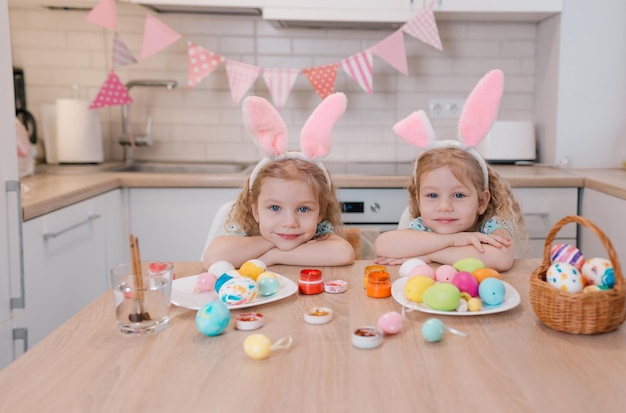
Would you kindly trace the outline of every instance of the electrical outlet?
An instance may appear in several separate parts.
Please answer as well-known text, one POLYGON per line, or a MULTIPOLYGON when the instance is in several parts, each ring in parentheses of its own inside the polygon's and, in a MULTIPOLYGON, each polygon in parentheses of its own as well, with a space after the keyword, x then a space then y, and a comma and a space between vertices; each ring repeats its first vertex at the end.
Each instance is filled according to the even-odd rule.
POLYGON ((429 109, 428 113, 429 117, 434 118, 459 118, 465 101, 464 99, 429 99, 429 109))

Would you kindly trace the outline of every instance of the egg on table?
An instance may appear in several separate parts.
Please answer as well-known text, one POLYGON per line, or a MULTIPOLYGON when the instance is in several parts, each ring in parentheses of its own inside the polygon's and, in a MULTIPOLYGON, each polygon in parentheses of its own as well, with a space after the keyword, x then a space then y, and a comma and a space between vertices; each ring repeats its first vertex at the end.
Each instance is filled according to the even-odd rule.
POLYGON ((239 305, 247 303, 254 299, 258 291, 258 287, 255 281, 247 277, 240 277, 238 278, 232 278, 222 285, 218 293, 221 301, 229 305, 239 305))

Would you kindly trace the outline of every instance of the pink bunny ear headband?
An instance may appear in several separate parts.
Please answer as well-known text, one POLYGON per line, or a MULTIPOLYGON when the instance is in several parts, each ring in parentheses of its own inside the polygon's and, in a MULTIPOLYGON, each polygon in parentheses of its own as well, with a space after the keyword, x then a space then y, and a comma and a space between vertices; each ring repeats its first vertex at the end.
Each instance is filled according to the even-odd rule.
POLYGON ((394 132, 408 143, 421 148, 425 151, 435 148, 459 148, 471 154, 479 163, 483 172, 485 185, 484 189, 488 189, 489 185, 487 165, 483 157, 473 148, 486 136, 497 116, 503 89, 503 71, 495 69, 489 72, 478 82, 467 98, 461 114, 458 126, 458 140, 436 140, 434 131, 426 113, 422 110, 417 111, 395 124, 393 128, 394 132))
POLYGON ((343 93, 334 93, 325 98, 312 113, 301 130, 300 141, 302 152, 287 151, 287 128, 281 116, 267 100, 256 96, 252 96, 245 99, 243 105, 243 117, 245 126, 261 150, 266 156, 254 168, 249 178, 249 186, 251 189, 260 170, 270 162, 286 159, 299 159, 314 164, 324 173, 330 189, 332 184, 329 173, 321 161, 329 152, 331 147, 330 136, 331 131, 337 121, 345 112, 347 100, 343 93))

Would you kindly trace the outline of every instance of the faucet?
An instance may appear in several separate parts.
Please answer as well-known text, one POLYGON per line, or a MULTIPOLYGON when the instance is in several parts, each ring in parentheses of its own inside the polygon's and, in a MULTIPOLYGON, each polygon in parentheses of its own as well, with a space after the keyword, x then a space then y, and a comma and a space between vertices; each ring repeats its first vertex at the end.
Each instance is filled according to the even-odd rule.
MULTIPOLYGON (((122 135, 119 140, 119 142, 124 148, 124 159, 126 164, 129 165, 133 163, 134 157, 134 146, 150 146, 152 142, 151 130, 152 126, 152 117, 148 118, 145 135, 141 136, 133 136, 131 132, 131 127, 129 117, 129 105, 127 104, 122 106, 122 135)), ((139 87, 163 87, 172 90, 177 86, 177 82, 174 80, 135 80, 124 84, 129 93, 130 89, 136 86, 139 87)))

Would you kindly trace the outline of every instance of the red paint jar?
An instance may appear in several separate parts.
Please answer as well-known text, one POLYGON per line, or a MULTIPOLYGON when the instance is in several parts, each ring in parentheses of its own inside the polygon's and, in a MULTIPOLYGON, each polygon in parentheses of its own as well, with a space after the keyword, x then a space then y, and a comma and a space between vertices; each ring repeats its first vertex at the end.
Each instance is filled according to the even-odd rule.
POLYGON ((391 296, 391 283, 390 278, 388 273, 384 271, 375 271, 369 273, 368 277, 367 294, 370 297, 379 298, 383 298, 391 296))
POLYGON ((298 289, 300 294, 309 295, 322 293, 324 291, 324 287, 322 273, 319 269, 303 269, 300 273, 298 284, 298 289))

